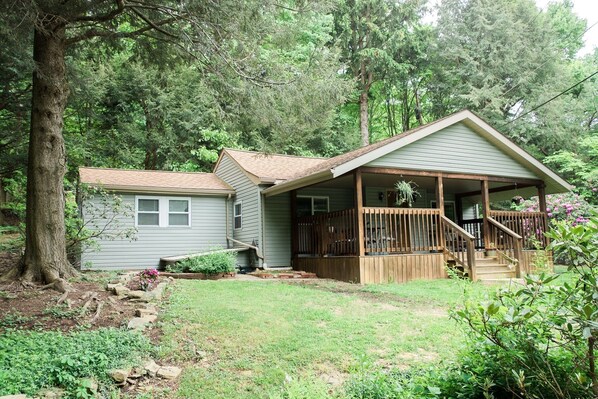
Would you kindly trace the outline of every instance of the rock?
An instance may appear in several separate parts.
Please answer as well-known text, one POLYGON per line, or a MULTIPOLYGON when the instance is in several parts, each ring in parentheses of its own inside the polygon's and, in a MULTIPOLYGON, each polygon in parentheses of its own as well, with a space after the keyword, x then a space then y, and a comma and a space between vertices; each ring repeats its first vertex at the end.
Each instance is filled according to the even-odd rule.
POLYGON ((122 285, 118 285, 114 288, 114 292, 117 296, 122 297, 126 296, 129 291, 130 293, 130 289, 122 285))
POLYGON ((36 398, 41 399, 59 399, 63 397, 64 395, 64 390, 59 388, 46 388, 48 389, 43 389, 38 392, 36 396, 36 398))
POLYGON ((142 368, 137 367, 132 370, 130 375, 129 376, 130 379, 138 379, 142 377, 147 374, 147 371, 146 370, 142 368))
POLYGON ((160 366, 156 364, 154 360, 149 360, 143 367, 143 368, 147 373, 150 377, 154 377, 158 374, 157 373, 160 368, 160 366))
POLYGON ((110 375, 116 383, 125 383, 129 375, 129 370, 120 369, 116 369, 109 372, 110 375))
POLYGON ((159 368, 160 369, 156 372, 158 377, 170 380, 176 379, 181 373, 183 371, 179 368, 174 366, 164 366, 159 368))
POLYGON ((147 325, 154 322, 157 318, 157 316, 155 315, 147 315, 149 316, 140 317, 136 317, 130 320, 128 324, 128 329, 142 329, 147 325))
POLYGON ((28 397, 27 396, 23 394, 18 394, 20 395, 13 395, 1 396, 0 399, 28 399, 28 397))
POLYGON ((152 315, 156 315, 156 312, 150 309, 145 309, 141 308, 135 310, 135 316, 139 317, 143 317, 152 315))
POLYGON ((140 290, 133 290, 135 291, 130 291, 126 293, 126 295, 128 298, 132 298, 139 299, 143 298, 145 294, 145 292, 140 290))
POLYGON ((157 307, 153 304, 146 304, 145 307, 146 310, 150 311, 155 314, 159 313, 157 307))
POLYGON ((108 283, 106 286, 106 290, 109 291, 115 292, 115 288, 118 286, 122 286, 123 285, 118 282, 116 283, 108 283))

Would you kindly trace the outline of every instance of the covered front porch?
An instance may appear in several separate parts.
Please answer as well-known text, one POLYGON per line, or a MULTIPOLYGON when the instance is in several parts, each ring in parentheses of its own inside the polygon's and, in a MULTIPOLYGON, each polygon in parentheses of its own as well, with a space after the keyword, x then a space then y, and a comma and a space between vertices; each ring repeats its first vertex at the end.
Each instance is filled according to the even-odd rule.
POLYGON ((482 175, 421 171, 390 168, 360 167, 346 175, 291 192, 292 259, 294 268, 315 272, 318 276, 361 283, 400 282, 420 278, 446 278, 445 264, 452 265, 473 279, 516 277, 531 270, 533 258, 538 250, 545 248, 548 243, 544 233, 547 227, 544 182, 540 180, 511 178, 482 175), (517 195, 524 196, 538 195, 540 199, 540 212, 519 212, 491 209, 490 203, 509 199, 517 195), (419 194, 413 207, 399 207, 396 203, 394 185, 399 179, 416 183, 419 194), (495 251, 494 255, 486 256, 487 251, 495 251))

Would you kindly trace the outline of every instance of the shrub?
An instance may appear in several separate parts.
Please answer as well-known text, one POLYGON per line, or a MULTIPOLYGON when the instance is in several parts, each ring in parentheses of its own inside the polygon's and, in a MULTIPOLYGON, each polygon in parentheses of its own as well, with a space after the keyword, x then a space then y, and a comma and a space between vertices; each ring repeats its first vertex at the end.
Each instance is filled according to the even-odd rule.
POLYGON ((142 334, 116 329, 101 329, 93 331, 85 331, 68 334, 51 332, 8 331, 0 336, 0 396, 23 393, 33 397, 41 388, 57 386, 65 389, 67 398, 76 397, 77 393, 81 394, 82 378, 95 378, 104 389, 112 384, 108 375, 108 370, 135 364, 150 351, 149 341, 142 334))
POLYGON ((232 252, 212 252, 212 253, 197 257, 189 258, 179 262, 177 264, 167 266, 167 271, 174 272, 182 272, 201 273, 209 275, 232 272, 235 270, 236 258, 236 254, 232 252))
POLYGON ((144 291, 150 291, 153 286, 157 280, 159 276, 159 271, 155 269, 146 269, 138 273, 140 288, 144 291))

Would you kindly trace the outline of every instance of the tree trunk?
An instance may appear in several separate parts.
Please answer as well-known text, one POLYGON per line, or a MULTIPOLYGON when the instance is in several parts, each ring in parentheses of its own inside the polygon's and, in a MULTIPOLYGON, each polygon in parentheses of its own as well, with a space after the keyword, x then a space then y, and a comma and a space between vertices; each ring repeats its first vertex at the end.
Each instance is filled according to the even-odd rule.
POLYGON ((369 130, 368 107, 368 90, 363 89, 360 95, 359 99, 360 111, 360 122, 361 144, 363 147, 369 145, 369 130))
POLYGON ((62 134, 64 111, 69 93, 66 78, 65 51, 65 28, 62 22, 50 19, 49 22, 39 20, 41 27, 36 27, 34 35, 34 58, 36 69, 33 74, 31 121, 27 175, 26 242, 25 258, 20 270, 20 278, 25 281, 53 284, 56 289, 63 291, 67 288, 63 279, 75 275, 76 271, 67 260, 64 216, 65 202, 63 180, 66 170, 65 144, 62 134))

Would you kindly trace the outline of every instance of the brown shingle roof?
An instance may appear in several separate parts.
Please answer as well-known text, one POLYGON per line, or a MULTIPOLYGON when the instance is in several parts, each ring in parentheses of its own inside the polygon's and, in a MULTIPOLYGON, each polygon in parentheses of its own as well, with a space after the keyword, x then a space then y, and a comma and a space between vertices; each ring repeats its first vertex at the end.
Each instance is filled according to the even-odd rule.
POLYGON ((156 193, 215 194, 223 194, 234 193, 234 189, 214 174, 210 173, 154 171, 80 167, 79 172, 81 182, 90 185, 98 185, 108 190, 156 193))
POLYGON ((309 169, 326 162, 326 158, 296 156, 276 154, 268 154, 260 152, 230 149, 223 150, 247 172, 259 179, 262 182, 273 182, 281 180, 286 180, 303 171, 309 169))

